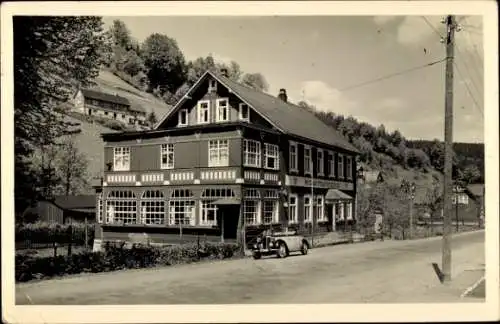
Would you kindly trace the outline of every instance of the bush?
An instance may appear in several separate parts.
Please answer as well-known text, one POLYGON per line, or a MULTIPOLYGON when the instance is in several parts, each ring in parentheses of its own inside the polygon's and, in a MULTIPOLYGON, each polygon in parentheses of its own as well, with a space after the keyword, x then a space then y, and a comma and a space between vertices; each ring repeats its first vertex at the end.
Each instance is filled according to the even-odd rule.
POLYGON ((15 260, 16 265, 15 274, 17 282, 27 281, 38 278, 45 278, 70 274, 106 272, 123 269, 146 268, 158 266, 166 266, 177 264, 197 262, 202 260, 221 259, 227 259, 236 256, 240 249, 237 244, 203 244, 199 246, 195 244, 190 244, 166 247, 154 247, 146 245, 134 244, 131 248, 127 248, 125 243, 116 244, 106 243, 103 252, 84 252, 67 256, 36 258, 31 255, 17 254, 15 260))
POLYGON ((125 129, 125 125, 122 123, 116 120, 108 120, 104 122, 103 125, 104 126, 111 129, 119 131, 121 131, 125 129))
POLYGON ((85 226, 87 226, 87 236, 89 245, 94 240, 95 226, 92 224, 76 223, 63 225, 54 223, 37 222, 32 224, 25 224, 17 225, 15 229, 15 238, 16 242, 25 242, 39 244, 50 244, 54 243, 63 244, 71 243, 75 245, 85 245, 85 226), (71 232, 68 230, 71 225, 71 232))

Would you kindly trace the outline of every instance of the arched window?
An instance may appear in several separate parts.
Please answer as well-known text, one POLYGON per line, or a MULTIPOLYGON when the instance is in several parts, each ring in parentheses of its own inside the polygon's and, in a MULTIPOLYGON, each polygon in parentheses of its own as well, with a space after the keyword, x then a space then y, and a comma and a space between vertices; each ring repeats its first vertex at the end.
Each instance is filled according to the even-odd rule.
POLYGON ((160 225, 165 224, 165 201, 163 193, 159 190, 145 190, 142 196, 140 212, 142 224, 151 224, 160 225))
POLYGON ((174 189, 171 195, 171 199, 169 203, 169 225, 195 225, 195 204, 194 195, 192 191, 188 189, 174 189))
POLYGON ((135 194, 129 190, 114 190, 109 192, 106 202, 106 222, 113 224, 133 224, 137 223, 137 203, 135 194))
POLYGON ((202 193, 202 198, 200 207, 201 213, 200 225, 211 226, 217 225, 217 206, 213 202, 218 199, 223 198, 234 198, 235 194, 233 190, 229 188, 206 188, 202 193))

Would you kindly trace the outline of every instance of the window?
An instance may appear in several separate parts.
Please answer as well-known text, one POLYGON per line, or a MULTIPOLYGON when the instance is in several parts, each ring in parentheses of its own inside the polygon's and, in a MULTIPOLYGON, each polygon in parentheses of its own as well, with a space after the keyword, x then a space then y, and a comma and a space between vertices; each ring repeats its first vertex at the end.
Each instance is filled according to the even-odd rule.
POLYGON ((312 159, 311 148, 310 146, 304 145, 304 173, 307 174, 312 174, 312 159))
POLYGON ((263 204, 263 223, 265 224, 278 223, 279 219, 278 218, 279 194, 277 190, 266 190, 265 192, 263 204))
POLYGON ((340 202, 337 202, 334 206, 335 217, 336 221, 345 219, 344 218, 344 203, 340 202))
POLYGON ((245 139, 244 142, 244 165, 246 166, 261 167, 261 146, 260 142, 253 140, 249 140, 245 139))
POLYGON ((188 125, 188 110, 186 109, 182 109, 179 111, 178 118, 178 125, 180 126, 184 126, 188 125))
POLYGON ((298 198, 296 194, 290 194, 289 197, 289 207, 288 223, 297 223, 298 221, 298 204, 297 202, 298 198))
POLYGON ((97 221, 98 223, 102 223, 103 221, 103 208, 102 193, 99 193, 97 197, 97 221))
POLYGON ((335 161, 333 152, 329 151, 328 154, 328 174, 330 177, 334 177, 335 169, 335 161))
POLYGON ((122 118, 125 119, 126 117, 126 115, 124 114, 122 114, 122 118))
POLYGON ((323 150, 319 149, 317 149, 317 161, 316 159, 317 165, 317 172, 319 175, 323 175, 324 173, 324 154, 323 150))
POLYGON ((210 122, 210 108, 209 110, 210 102, 208 101, 199 101, 198 104, 198 122, 199 124, 208 123, 210 122))
POLYGON ((163 193, 159 190, 147 190, 142 194, 140 214, 141 218, 141 223, 150 225, 151 224, 161 225, 165 223, 165 201, 163 193))
POLYGON ((290 142, 289 151, 289 167, 290 171, 298 171, 298 160, 297 143, 293 142, 290 142))
POLYGON ((277 145, 269 144, 265 143, 264 149, 265 163, 265 168, 271 169, 275 169, 275 170, 279 169, 279 148, 277 145))
POLYGON ((201 216, 200 225, 213 226, 217 225, 217 206, 213 202, 218 199, 222 198, 226 198, 235 197, 234 191, 232 189, 224 188, 208 188, 203 191, 202 195, 201 206, 200 204, 201 212, 200 211, 201 216))
POLYGON ((458 204, 463 204, 467 205, 468 203, 468 196, 465 194, 454 194, 452 197, 452 204, 457 204, 457 200, 458 200, 458 204))
POLYGON ((174 145, 172 144, 162 144, 161 147, 161 169, 173 169, 174 167, 174 145))
POLYGON ((217 102, 217 113, 216 118, 217 116, 217 122, 229 121, 229 112, 228 99, 217 99, 216 104, 217 102))
POLYGON ((175 189, 172 193, 170 202, 169 203, 169 225, 195 225, 195 203, 194 196, 192 191, 187 189, 175 189))
POLYGON ((209 83, 208 90, 210 92, 215 92, 217 89, 217 81, 213 79, 211 79, 210 81, 209 79, 209 83))
POLYGON ((116 171, 128 171, 130 168, 130 148, 128 147, 115 147, 114 150, 114 165, 113 170, 116 171))
POLYGON ((250 121, 250 113, 248 105, 243 103, 240 103, 239 106, 239 119, 245 121, 250 121))
POLYGON ((137 203, 135 195, 132 191, 128 190, 121 191, 119 190, 109 192, 106 202, 106 223, 115 224, 135 224, 137 221, 137 203))
POLYGON ((229 166, 229 144, 228 140, 209 140, 208 161, 208 167, 221 166, 229 166))
POLYGON ((346 207, 347 211, 346 214, 348 215, 346 215, 348 220, 352 220, 353 219, 352 210, 352 203, 350 202, 348 203, 346 203, 346 207))
POLYGON ((312 214, 311 203, 311 199, 310 195, 305 195, 304 198, 304 222, 311 222, 312 220, 312 214))
POLYGON ((260 192, 256 189, 248 189, 244 191, 243 212, 246 225, 258 225, 260 222, 260 192))
POLYGON ((348 179, 352 179, 352 158, 349 156, 345 156, 346 164, 346 178, 348 179))
POLYGON ((339 154, 338 153, 338 157, 337 174, 338 178, 344 179, 344 163, 343 159, 344 159, 343 155, 339 154))
POLYGON ((323 196, 315 196, 315 207, 314 205, 315 213, 317 218, 317 222, 321 222, 326 221, 326 216, 324 212, 324 200, 323 196))

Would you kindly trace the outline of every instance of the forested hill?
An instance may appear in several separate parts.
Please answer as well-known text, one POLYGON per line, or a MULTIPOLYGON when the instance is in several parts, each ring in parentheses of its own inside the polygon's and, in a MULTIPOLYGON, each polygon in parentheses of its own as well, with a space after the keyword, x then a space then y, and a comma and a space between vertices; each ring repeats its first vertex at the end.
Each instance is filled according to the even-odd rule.
MULTIPOLYGON (((473 176, 474 180, 473 182, 477 182, 484 183, 484 143, 463 143, 459 142, 453 144, 453 148, 455 156, 455 163, 459 170, 466 171, 475 174, 479 172, 479 176, 473 176)), ((436 146, 443 146, 443 143, 436 140, 432 141, 426 140, 409 140, 407 143, 408 146, 417 149, 421 149, 429 155, 436 146)))

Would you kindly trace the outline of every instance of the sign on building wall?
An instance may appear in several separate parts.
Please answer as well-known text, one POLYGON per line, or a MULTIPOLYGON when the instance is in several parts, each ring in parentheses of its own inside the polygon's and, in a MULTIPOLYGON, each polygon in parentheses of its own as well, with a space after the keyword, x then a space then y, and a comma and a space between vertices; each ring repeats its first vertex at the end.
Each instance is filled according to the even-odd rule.
POLYGON ((318 179, 314 179, 314 181, 310 178, 296 176, 292 176, 286 175, 285 180, 285 185, 290 186, 309 187, 313 186, 317 188, 322 188, 329 189, 331 188, 343 190, 353 190, 353 183, 337 181, 329 180, 318 179))

